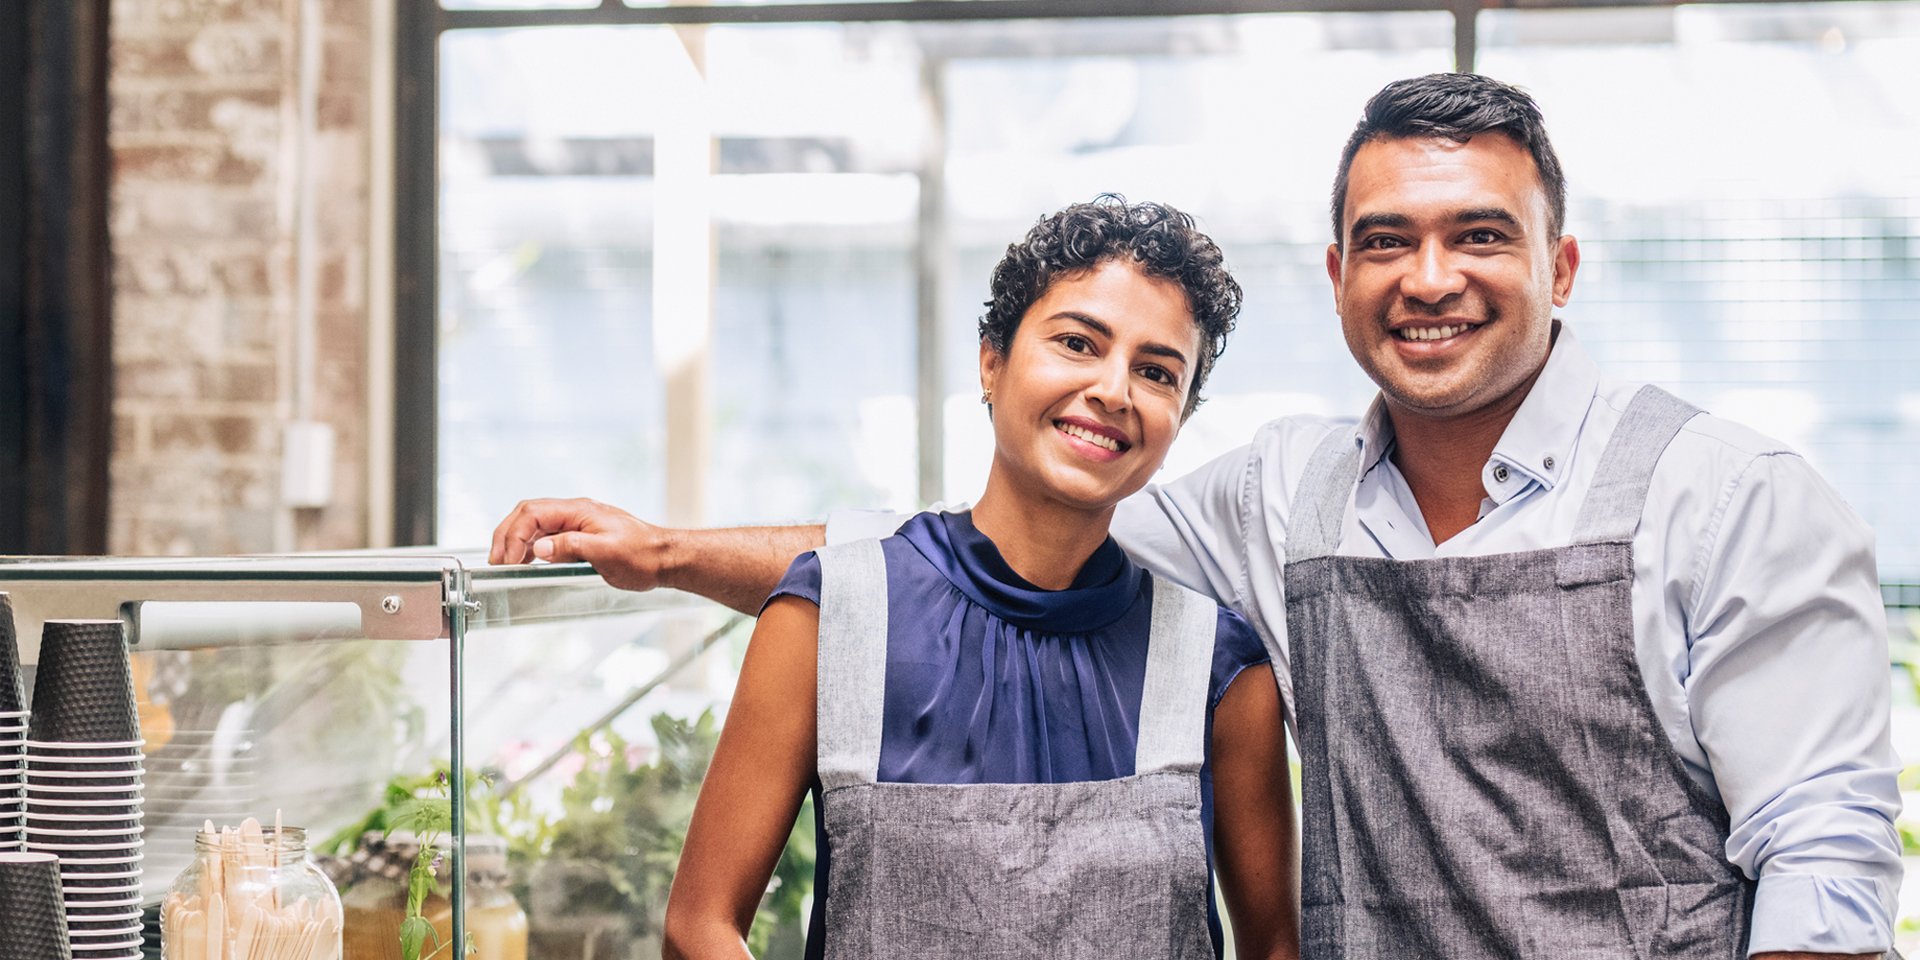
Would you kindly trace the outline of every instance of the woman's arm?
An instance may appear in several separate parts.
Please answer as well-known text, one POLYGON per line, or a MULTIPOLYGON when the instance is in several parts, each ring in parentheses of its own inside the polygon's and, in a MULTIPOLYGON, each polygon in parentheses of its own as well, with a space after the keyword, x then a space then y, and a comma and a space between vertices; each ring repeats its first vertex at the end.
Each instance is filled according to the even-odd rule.
POLYGON ((1214 793, 1214 832, 1216 867, 1231 921, 1237 955, 1245 960, 1295 960, 1299 955, 1299 868, 1293 804, 1280 699, 1270 671, 1263 665, 1244 670, 1229 687, 1214 711, 1211 757, 1214 793))
POLYGON ((768 604, 754 632, 721 738, 701 789, 670 894, 665 921, 663 956, 670 960, 749 959, 745 939, 801 803, 815 776, 816 679, 818 607, 785 595, 768 604))

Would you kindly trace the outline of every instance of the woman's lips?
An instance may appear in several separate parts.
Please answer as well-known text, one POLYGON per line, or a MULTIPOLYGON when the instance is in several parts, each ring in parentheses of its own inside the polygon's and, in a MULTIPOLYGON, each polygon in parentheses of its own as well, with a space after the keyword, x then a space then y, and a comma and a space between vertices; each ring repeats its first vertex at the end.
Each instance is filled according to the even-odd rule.
POLYGON ((1073 448, 1092 459, 1107 461, 1119 458, 1129 449, 1132 445, 1110 428, 1075 418, 1054 421, 1054 426, 1073 448))

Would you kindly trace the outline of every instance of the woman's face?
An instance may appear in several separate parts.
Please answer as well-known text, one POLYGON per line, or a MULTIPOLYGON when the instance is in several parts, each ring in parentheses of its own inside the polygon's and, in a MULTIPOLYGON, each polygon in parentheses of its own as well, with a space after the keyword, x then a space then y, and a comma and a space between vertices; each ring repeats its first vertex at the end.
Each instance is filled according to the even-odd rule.
POLYGON ((1174 281, 1146 276, 1130 263, 1112 259, 1085 273, 1058 279, 1026 312, 1004 356, 982 343, 981 382, 991 395, 996 445, 994 471, 1023 493, 1082 509, 1107 509, 1144 486, 1160 466, 1177 434, 1202 338, 1182 288, 1174 281))

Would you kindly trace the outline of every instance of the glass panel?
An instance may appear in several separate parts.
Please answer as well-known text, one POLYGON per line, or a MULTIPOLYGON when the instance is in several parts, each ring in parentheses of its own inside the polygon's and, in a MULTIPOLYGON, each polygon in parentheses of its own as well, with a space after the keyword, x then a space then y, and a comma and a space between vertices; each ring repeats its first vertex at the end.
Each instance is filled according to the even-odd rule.
MULTIPOLYGON (((388 779, 446 754, 451 730, 448 644, 438 637, 445 560, 364 558, 323 560, 43 562, 19 561, 0 567, 0 589, 11 601, 29 691, 40 678, 43 620, 113 618, 133 608, 129 664, 143 745, 141 896, 155 903, 192 858, 195 835, 206 821, 237 828, 248 817, 305 828, 317 851, 336 835, 349 853, 367 811, 378 806, 388 779), (369 602, 378 614, 381 596, 404 597, 429 615, 430 627, 414 641, 369 640, 361 626, 369 602)), ((82 815, 98 798, 70 789, 59 795, 72 809, 40 807, 57 818, 82 815)))
POLYGON ((682 596, 643 613, 585 619, 474 619, 467 637, 463 729, 468 770, 478 777, 469 793, 467 927, 481 946, 481 960, 656 956, 665 899, 695 797, 712 752, 747 634, 748 620, 719 607, 682 596), (479 868, 489 849, 499 849, 507 869, 505 882, 488 879, 479 868), (527 938, 528 954, 515 953, 516 938, 527 938))

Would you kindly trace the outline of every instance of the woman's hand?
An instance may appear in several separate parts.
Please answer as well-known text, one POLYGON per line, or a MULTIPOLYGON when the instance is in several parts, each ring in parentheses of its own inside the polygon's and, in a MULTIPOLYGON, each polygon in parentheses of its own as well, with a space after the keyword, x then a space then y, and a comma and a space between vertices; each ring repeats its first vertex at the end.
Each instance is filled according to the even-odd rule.
POLYGON ((1299 858, 1282 712, 1277 685, 1268 667, 1247 668, 1234 680, 1215 709, 1211 752, 1215 803, 1214 834, 1217 872, 1231 921, 1237 956, 1251 960, 1296 960, 1299 956, 1299 858))
POLYGON ((818 608, 806 601, 784 596, 769 603, 753 634, 720 741, 700 792, 667 903, 663 955, 671 960, 750 960, 745 940, 803 799, 815 779, 818 608))

